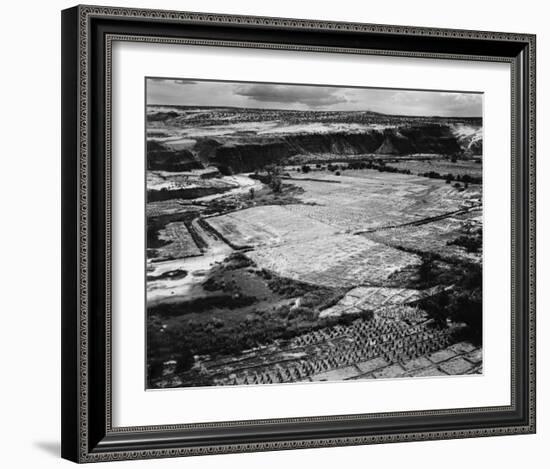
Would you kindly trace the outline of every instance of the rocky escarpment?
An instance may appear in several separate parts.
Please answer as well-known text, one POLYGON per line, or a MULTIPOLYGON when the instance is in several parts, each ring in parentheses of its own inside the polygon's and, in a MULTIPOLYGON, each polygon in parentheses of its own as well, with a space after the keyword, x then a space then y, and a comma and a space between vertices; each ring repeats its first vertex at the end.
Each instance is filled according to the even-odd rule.
POLYGON ((388 129, 384 131, 384 142, 376 149, 375 153, 379 154, 396 155, 406 155, 423 153, 426 154, 437 154, 448 155, 460 152, 461 148, 458 141, 451 131, 450 127, 435 125, 427 125, 420 127, 413 127, 388 129))
POLYGON ((194 153, 188 150, 174 150, 159 143, 154 141, 148 141, 147 146, 147 170, 159 170, 175 172, 180 171, 186 171, 194 169, 201 169, 204 167, 196 157, 194 153))
POLYGON ((335 157, 365 154, 394 155, 399 156, 418 154, 454 155, 463 153, 464 149, 450 127, 438 125, 427 125, 412 127, 395 127, 383 130, 373 129, 363 132, 348 133, 344 132, 328 133, 283 135, 275 137, 263 137, 229 140, 220 145, 211 145, 208 157, 209 163, 224 169, 229 167, 238 172, 255 170, 274 163, 283 164, 296 155, 334 154, 335 157))
POLYGON ((336 131, 265 134, 238 134, 196 138, 194 146, 187 149, 177 149, 153 141, 148 143, 148 168, 152 170, 184 171, 210 165, 216 166, 224 174, 253 171, 271 164, 288 164, 294 156, 334 155, 334 158, 367 154, 401 156, 420 154, 428 154, 458 157, 467 157, 480 155, 482 150, 481 127, 424 123, 424 124, 393 126, 386 128, 374 127, 359 131, 336 131))
POLYGON ((464 154, 474 156, 481 156, 483 147, 483 130, 481 125, 475 126, 458 123, 451 126, 451 130, 457 139, 460 145, 463 150, 464 154))
POLYGON ((472 156, 481 156, 482 154, 483 147, 483 143, 482 139, 478 139, 474 140, 470 140, 466 146, 467 152, 469 151, 470 152, 472 156))

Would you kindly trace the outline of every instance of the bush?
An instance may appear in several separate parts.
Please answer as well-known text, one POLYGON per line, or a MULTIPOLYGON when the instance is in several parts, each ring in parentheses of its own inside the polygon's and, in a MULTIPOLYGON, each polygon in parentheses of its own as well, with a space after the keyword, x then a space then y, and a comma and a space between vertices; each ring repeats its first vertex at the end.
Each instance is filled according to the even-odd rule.
POLYGON ((477 345, 481 344, 482 340, 482 298, 481 289, 477 289, 469 292, 461 292, 452 296, 452 301, 448 306, 450 319, 456 322, 463 322, 468 326, 469 338, 477 345))
POLYGON ((437 274, 434 274, 435 270, 435 266, 434 265, 435 261, 435 257, 430 254, 426 254, 428 255, 423 256, 421 265, 420 265, 418 270, 419 280, 422 284, 431 285, 436 278, 437 274))
POLYGON ((434 321, 437 326, 442 327, 446 327, 449 314, 448 307, 451 301, 449 295, 445 290, 439 294, 426 298, 420 302, 420 306, 434 321))
POLYGON ((309 165, 303 165, 302 168, 302 172, 305 173, 309 173, 311 169, 309 165))
POLYGON ((347 169, 354 170, 361 169, 365 169, 373 166, 363 161, 353 161, 355 162, 350 162, 347 167, 347 169))
POLYGON ((299 307, 294 307, 290 308, 288 315, 288 319, 301 319, 305 320, 310 321, 315 319, 317 315, 315 311, 311 308, 302 306, 297 306, 299 307))
POLYGON ((174 354, 174 358, 176 361, 176 368, 175 370, 177 374, 181 372, 186 371, 192 367, 194 363, 194 357, 190 350, 183 344, 178 344, 177 349, 174 354))
POLYGON ((447 245, 454 245, 459 246, 465 248, 467 252, 472 253, 479 252, 482 246, 482 236, 474 236, 462 235, 452 241, 447 242, 447 245))
POLYGON ((418 306, 426 311, 435 324, 440 327, 445 327, 448 320, 457 323, 465 323, 467 327, 463 334, 464 340, 468 340, 477 345, 481 344, 482 336, 482 270, 481 265, 474 263, 461 263, 446 265, 436 260, 433 255, 425 255, 419 270, 419 282, 414 286, 423 289, 437 284, 451 286, 451 288, 431 297, 425 298, 418 302, 418 306))
POLYGON ((234 174, 233 168, 231 166, 227 165, 220 165, 219 164, 218 169, 222 175, 226 176, 230 176, 234 174))
POLYGON ((281 177, 282 171, 281 167, 274 165, 269 165, 265 167, 267 175, 266 178, 266 182, 272 190, 274 192, 279 194, 282 190, 282 181, 281 177))
POLYGON ((434 171, 430 171, 423 174, 424 177, 432 178, 437 179, 443 178, 442 177, 439 173, 434 171))

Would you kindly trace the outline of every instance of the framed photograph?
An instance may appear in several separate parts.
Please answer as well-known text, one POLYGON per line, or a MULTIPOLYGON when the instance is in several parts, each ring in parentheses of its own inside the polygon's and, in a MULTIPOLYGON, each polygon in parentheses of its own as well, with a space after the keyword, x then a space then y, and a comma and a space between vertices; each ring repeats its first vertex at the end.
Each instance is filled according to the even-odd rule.
POLYGON ((69 460, 87 462, 531 433, 535 431, 535 36, 528 34, 473 31, 87 6, 78 6, 62 12, 62 455, 69 460))

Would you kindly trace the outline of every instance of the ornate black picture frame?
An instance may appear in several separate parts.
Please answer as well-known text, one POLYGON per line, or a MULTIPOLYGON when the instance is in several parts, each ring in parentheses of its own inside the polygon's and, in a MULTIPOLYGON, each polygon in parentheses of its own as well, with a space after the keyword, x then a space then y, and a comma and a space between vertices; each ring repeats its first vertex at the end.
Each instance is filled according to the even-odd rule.
POLYGON ((87 462, 301 448, 535 433, 535 35, 525 34, 456 30, 274 18, 85 6, 78 6, 62 12, 62 457, 78 462, 87 462), (114 427, 112 423, 111 378, 111 138, 111 54, 114 41, 148 42, 356 54, 498 62, 511 63, 512 193, 512 273, 511 402, 509 406, 279 419, 138 427, 114 427))

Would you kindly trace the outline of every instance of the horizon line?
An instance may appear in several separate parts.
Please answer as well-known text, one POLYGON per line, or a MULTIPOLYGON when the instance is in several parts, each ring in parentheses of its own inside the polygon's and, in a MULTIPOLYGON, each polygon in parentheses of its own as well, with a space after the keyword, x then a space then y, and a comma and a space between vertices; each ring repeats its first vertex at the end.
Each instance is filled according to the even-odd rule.
POLYGON ((309 110, 276 108, 247 107, 224 105, 208 105, 186 104, 173 104, 151 103, 144 103, 148 106, 161 106, 170 107, 193 108, 216 108, 239 109, 246 110, 269 111, 297 112, 308 113, 371 113, 376 115, 392 117, 404 117, 427 118, 458 119, 482 119, 484 115, 474 116, 455 116, 429 115, 407 114, 393 114, 377 111, 373 111, 368 109, 362 110, 327 110, 307 109, 309 110))

